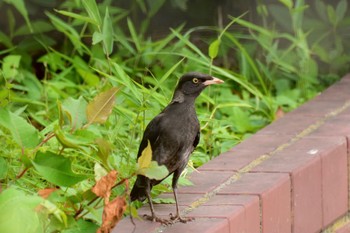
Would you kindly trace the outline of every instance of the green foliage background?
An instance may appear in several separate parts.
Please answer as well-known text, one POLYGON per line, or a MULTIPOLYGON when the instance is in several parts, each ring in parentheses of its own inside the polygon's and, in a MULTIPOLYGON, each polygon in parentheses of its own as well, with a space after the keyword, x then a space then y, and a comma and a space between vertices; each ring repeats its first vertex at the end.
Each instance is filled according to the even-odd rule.
MULTIPOLYGON (((317 94, 349 70, 349 18, 347 0, 342 0, 329 4, 319 0, 308 3, 303 0, 279 0, 266 4, 262 1, 256 1, 255 8, 250 11, 228 16, 218 7, 216 26, 197 25, 189 27, 182 21, 160 36, 153 33, 154 19, 165 14, 163 10, 170 8, 179 10, 189 15, 187 1, 176 0, 130 1, 128 7, 108 0, 96 2, 92 0, 61 1, 54 6, 47 6, 41 17, 31 17, 31 9, 41 9, 34 1, 14 0, 0 1, 0 8, 4 19, 0 33, 0 181, 0 231, 8 231, 9 227, 16 227, 11 232, 94 232, 101 223, 103 204, 91 191, 94 182, 111 170, 118 171, 118 181, 127 178, 132 182, 137 171, 136 154, 143 131, 148 122, 168 104, 179 76, 189 71, 206 72, 225 80, 225 84, 206 90, 197 100, 197 111, 202 128, 201 141, 191 160, 192 167, 197 167, 230 148, 274 120, 282 112, 290 111, 317 94), (56 189, 45 199, 38 196, 38 192, 50 188, 56 189), (18 225, 17 218, 23 219, 22 224, 18 225)), ((113 196, 125 195, 127 189, 122 184, 113 189, 113 196)), ((153 190, 153 194, 168 190, 167 180, 153 190)), ((191 184, 185 177, 187 170, 179 183, 186 185, 191 184)), ((134 204, 127 212, 135 213, 134 204)), ((155 199, 162 203, 170 200, 155 199)))

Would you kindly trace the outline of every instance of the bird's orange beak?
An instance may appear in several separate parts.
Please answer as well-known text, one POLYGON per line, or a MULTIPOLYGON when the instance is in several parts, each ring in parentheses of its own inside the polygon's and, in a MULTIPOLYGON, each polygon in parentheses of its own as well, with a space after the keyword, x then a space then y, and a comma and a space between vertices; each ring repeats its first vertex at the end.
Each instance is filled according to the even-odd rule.
POLYGON ((205 81, 203 84, 207 86, 210 85, 215 84, 219 84, 224 83, 224 81, 218 78, 214 77, 212 77, 213 79, 205 81))

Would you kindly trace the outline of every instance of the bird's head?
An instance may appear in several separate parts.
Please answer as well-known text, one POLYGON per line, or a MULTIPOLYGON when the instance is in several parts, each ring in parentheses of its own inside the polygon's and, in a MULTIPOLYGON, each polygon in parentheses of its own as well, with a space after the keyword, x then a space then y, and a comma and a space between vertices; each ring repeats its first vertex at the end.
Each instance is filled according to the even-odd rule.
POLYGON ((209 75, 195 72, 191 72, 186 74, 181 77, 175 91, 174 98, 182 98, 187 96, 196 97, 208 86, 214 84, 219 84, 224 82, 222 80, 209 75))

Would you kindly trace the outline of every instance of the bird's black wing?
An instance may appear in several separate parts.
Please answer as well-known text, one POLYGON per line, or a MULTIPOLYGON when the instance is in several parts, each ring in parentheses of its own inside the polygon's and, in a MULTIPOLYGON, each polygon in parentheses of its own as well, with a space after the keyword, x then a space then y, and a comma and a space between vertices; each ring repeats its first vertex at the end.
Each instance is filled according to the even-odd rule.
POLYGON ((198 130, 197 134, 193 143, 193 147, 196 148, 200 140, 200 131, 198 130))
POLYGON ((163 115, 161 112, 160 114, 153 119, 147 126, 144 132, 142 140, 139 147, 137 158, 139 158, 141 155, 143 150, 147 147, 148 143, 148 141, 150 141, 152 148, 153 146, 159 137, 160 133, 160 122, 163 115))

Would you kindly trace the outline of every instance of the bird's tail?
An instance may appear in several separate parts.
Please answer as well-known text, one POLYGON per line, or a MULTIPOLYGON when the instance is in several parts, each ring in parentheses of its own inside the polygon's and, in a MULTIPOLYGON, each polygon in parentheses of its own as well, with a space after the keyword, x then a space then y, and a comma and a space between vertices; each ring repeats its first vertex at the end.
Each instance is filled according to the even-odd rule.
POLYGON ((130 200, 133 201, 137 200, 142 201, 144 201, 145 200, 147 196, 146 191, 147 193, 147 182, 149 182, 149 179, 143 176, 140 175, 139 174, 130 194, 130 200))

